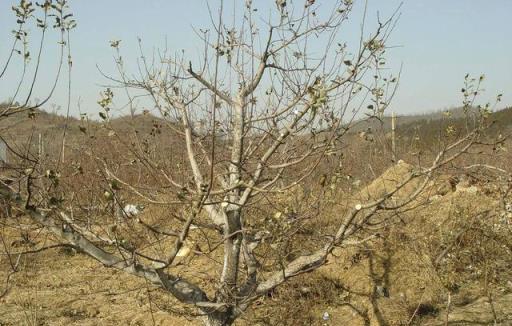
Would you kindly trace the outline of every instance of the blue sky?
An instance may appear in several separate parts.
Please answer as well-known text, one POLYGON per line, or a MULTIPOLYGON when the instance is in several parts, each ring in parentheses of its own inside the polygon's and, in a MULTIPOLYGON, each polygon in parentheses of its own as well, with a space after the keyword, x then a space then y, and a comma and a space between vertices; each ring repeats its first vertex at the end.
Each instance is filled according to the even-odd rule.
MULTIPOLYGON (((401 16, 388 45, 396 46, 388 54, 390 67, 396 71, 403 65, 400 87, 390 109, 400 113, 415 113, 441 109, 459 105, 462 101, 460 92, 465 74, 486 75, 485 92, 480 101, 490 101, 499 93, 504 93, 502 106, 512 105, 512 50, 510 16, 512 12, 512 0, 479 1, 475 0, 404 0, 400 10, 401 16)), ((82 112, 95 113, 100 109, 96 103, 102 83, 106 83, 97 70, 96 64, 108 71, 112 66, 112 51, 109 46, 109 40, 121 39, 126 60, 136 60, 137 37, 141 36, 147 48, 162 47, 166 42, 172 50, 184 49, 193 57, 202 45, 191 28, 209 27, 209 19, 205 0, 148 0, 144 1, 122 0, 71 0, 72 10, 78 22, 78 27, 72 34, 73 77, 72 114, 78 115, 77 103, 80 98, 82 112)), ((15 20, 9 8, 15 1, 0 0, 0 64, 4 62, 15 20)), ((392 0, 369 0, 368 19, 374 21, 378 10, 383 18, 393 12, 402 1, 392 0)), ((36 92, 44 93, 51 81, 49 72, 55 67, 55 50, 48 48, 47 53, 50 57, 43 69, 42 77, 36 87, 36 92)), ((355 0, 357 5, 352 17, 352 26, 342 36, 349 40, 355 40, 362 13, 362 0, 355 0)), ((0 82, 0 100, 7 98, 13 82, 14 71, 0 82)), ((274 6, 274 0, 252 0, 261 15, 265 16, 274 6)), ((51 103, 64 106, 66 97, 65 86, 62 82, 51 103)), ((241 7, 245 0, 236 0, 237 5, 241 7)), ((209 5, 215 6, 217 2, 212 0, 209 5)))

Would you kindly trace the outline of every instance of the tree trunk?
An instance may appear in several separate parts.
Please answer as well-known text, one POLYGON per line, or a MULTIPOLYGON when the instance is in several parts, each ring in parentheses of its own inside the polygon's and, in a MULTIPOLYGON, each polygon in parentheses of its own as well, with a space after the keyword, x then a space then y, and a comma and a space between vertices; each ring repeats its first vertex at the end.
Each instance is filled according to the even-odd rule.
POLYGON ((224 313, 213 313, 206 316, 203 321, 205 326, 229 326, 233 324, 234 320, 230 318, 228 314, 224 313))

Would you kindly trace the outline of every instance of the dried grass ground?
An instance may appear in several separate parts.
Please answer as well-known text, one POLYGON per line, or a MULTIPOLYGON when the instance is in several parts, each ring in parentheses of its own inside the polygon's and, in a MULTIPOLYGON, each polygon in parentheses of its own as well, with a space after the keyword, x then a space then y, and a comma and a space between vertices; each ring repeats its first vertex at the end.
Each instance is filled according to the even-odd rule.
MULTIPOLYGON (((240 321, 240 325, 442 325, 447 315, 451 325, 492 324, 495 318, 502 325, 512 325, 512 271, 511 214, 501 211, 494 183, 460 186, 454 191, 446 189, 447 176, 442 176, 426 190, 428 194, 417 201, 426 203, 401 215, 402 223, 383 231, 381 237, 364 245, 337 249, 327 265, 314 273, 303 275, 256 303, 255 309, 240 321), (453 246, 436 266, 435 261, 447 246, 453 246), (446 311, 448 293, 451 293, 450 312, 446 311), (321 318, 326 311, 329 315, 329 321, 321 318), (467 231, 458 236, 459 230, 467 231)), ((10 292, 0 303, 0 325, 198 325, 197 321, 185 319, 174 312, 177 307, 175 301, 141 280, 102 266, 84 255, 63 249, 55 249, 32 255, 24 261, 19 272, 13 275, 10 292)), ((365 187, 345 205, 351 205, 360 200, 375 196, 407 176, 414 167, 402 163, 388 170, 381 176, 365 187)), ((185 268, 201 270, 205 267, 201 259, 195 259, 185 268)), ((415 188, 409 187, 396 196, 404 196, 415 188)), ((5 279, 7 269, 0 267, 0 278, 5 279)), ((2 256, 1 266, 7 266, 6 256, 2 256)))
MULTIPOLYGON (((152 292, 152 287, 145 284, 144 280, 140 280, 117 271, 103 267, 88 257, 63 250, 55 250, 33 256, 25 262, 20 272, 14 275, 12 281, 13 287, 9 295, 0 301, 0 325, 162 325, 196 325, 188 320, 160 310, 155 304, 167 303, 158 292, 152 292)), ((5 272, 3 268, 0 276, 5 277, 5 272)))

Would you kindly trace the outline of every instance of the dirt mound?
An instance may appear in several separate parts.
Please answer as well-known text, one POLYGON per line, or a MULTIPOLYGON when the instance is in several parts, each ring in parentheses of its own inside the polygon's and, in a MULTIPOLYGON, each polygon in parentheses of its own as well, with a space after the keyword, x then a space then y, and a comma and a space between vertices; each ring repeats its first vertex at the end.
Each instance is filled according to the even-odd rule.
MULTIPOLYGON (((360 191, 358 196, 361 200, 366 201, 379 198, 386 193, 391 191, 408 178, 409 178, 416 168, 413 166, 402 161, 387 169, 384 173, 369 184, 360 191)), ((397 192, 396 197, 404 197, 412 193, 419 183, 419 180, 415 179, 397 192)))
MULTIPOLYGON (((482 285, 491 268, 493 280, 486 285, 498 295, 507 289, 506 282, 512 275, 507 271, 512 264, 510 244, 500 244, 507 234, 496 230, 500 217, 500 202, 495 196, 482 190, 478 185, 455 184, 453 175, 439 175, 429 182, 421 195, 399 214, 395 224, 381 230, 381 237, 357 246, 350 246, 336 249, 328 264, 320 269, 317 276, 305 276, 294 282, 299 300, 303 292, 316 294, 313 306, 309 308, 309 314, 300 318, 289 317, 296 325, 394 325, 435 323, 439 320, 444 320, 448 294, 451 293, 450 321, 478 322, 493 312, 485 304, 480 307, 464 306, 469 302, 485 295, 482 285), (323 321, 322 317, 326 312, 329 317, 328 322, 323 321), (472 319, 470 311, 479 316, 472 319)), ((417 168, 401 161, 387 170, 353 197, 345 200, 350 203, 338 205, 344 207, 376 199, 393 189, 411 176, 417 168)), ((416 178, 400 189, 391 200, 398 201, 413 194, 423 182, 423 178, 416 178)), ((281 300, 287 300, 295 294, 283 289, 277 296, 278 304, 294 309, 281 300)), ((503 321, 510 317, 505 313, 500 315, 503 321)))

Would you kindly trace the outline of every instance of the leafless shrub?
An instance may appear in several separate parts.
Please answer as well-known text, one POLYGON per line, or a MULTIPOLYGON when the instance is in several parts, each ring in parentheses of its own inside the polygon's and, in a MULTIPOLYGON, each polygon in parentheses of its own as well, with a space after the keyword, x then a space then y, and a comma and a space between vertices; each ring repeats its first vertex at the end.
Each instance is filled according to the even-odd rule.
MULTIPOLYGON (((325 223, 329 196, 335 196, 338 177, 318 172, 319 167, 340 166, 337 156, 358 112, 381 120, 397 87, 399 76, 388 76, 384 71, 387 40, 394 27, 396 14, 384 21, 378 19, 375 31, 368 34, 363 27, 358 44, 351 48, 339 40, 343 26, 348 23, 353 3, 346 0, 320 4, 308 0, 306 7, 278 0, 277 9, 265 24, 255 15, 252 2, 248 0, 242 16, 233 18, 233 25, 227 24, 221 0, 218 13, 212 11, 212 29, 197 32, 205 48, 201 62, 193 62, 182 53, 173 54, 166 49, 149 58, 141 48, 138 76, 127 73, 120 41, 110 42, 116 54, 117 75, 107 77, 114 86, 124 92, 134 125, 132 130, 110 116, 118 94, 108 87, 98 102, 104 128, 96 133, 84 122, 80 129, 90 146, 94 137, 105 141, 100 145, 83 147, 83 164, 49 166, 34 158, 25 157, 24 182, 19 185, 22 196, 14 199, 20 209, 65 244, 85 253, 105 265, 146 279, 191 308, 208 325, 230 325, 253 304, 293 277, 313 271, 325 264, 334 249, 363 244, 379 237, 401 211, 406 210, 423 193, 436 171, 456 161, 478 142, 488 123, 486 107, 481 110, 460 131, 448 125, 429 164, 421 164, 392 187, 379 194, 353 202, 325 223), (127 217, 122 211, 126 203, 143 202, 151 214, 127 217), (139 97, 156 110, 136 116, 136 101, 139 97), (155 115, 146 133, 139 130, 150 113, 155 115), (396 195, 407 187, 413 189, 406 197, 398 200, 396 195)), ((27 102, 20 106, 9 104, 5 114, 27 109, 27 102)), ((465 100, 469 107, 476 92, 471 92, 465 100)), ((69 22, 61 31, 66 36, 73 24, 69 22)), ((16 191, 6 187, 9 196, 16 191)))

